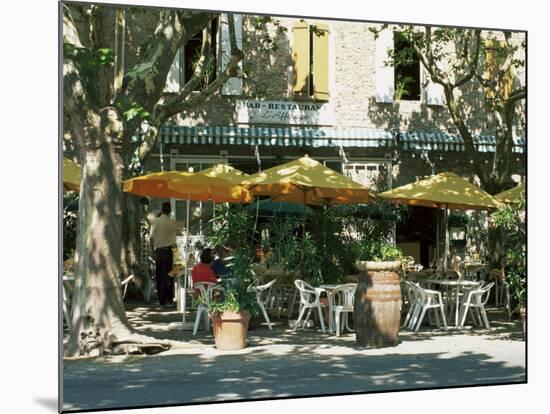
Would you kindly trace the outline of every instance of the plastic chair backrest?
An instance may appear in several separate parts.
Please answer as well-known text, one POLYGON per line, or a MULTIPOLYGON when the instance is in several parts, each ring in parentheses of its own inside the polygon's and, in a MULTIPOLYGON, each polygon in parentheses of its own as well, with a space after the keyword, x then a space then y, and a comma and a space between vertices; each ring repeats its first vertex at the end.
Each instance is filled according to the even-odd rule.
POLYGON ((478 288, 477 292, 479 295, 479 299, 481 304, 485 305, 488 301, 490 295, 490 291, 492 287, 493 287, 495 283, 491 282, 486 285, 482 287, 478 288))
POLYGON ((337 306, 341 306, 349 308, 354 306, 355 293, 357 285, 355 284, 345 284, 337 287, 332 291, 333 300, 333 304, 337 306))
POLYGON ((304 304, 310 304, 312 301, 312 295, 314 300, 316 296, 316 292, 315 292, 313 287, 303 280, 298 279, 293 282, 294 283, 300 294, 300 301, 304 304))
POLYGON ((416 290, 416 288, 415 284, 410 281, 405 281, 407 289, 407 293, 409 298, 409 302, 412 304, 417 302, 419 298, 419 296, 416 290))
POLYGON ((198 282, 193 284, 193 288, 197 290, 199 290, 199 292, 198 296, 201 297, 204 302, 208 305, 210 304, 212 297, 213 293, 216 289, 214 288, 221 290, 222 288, 211 282, 198 282))
POLYGON ((416 297, 418 303, 426 303, 427 301, 427 294, 423 288, 417 283, 412 283, 416 297))

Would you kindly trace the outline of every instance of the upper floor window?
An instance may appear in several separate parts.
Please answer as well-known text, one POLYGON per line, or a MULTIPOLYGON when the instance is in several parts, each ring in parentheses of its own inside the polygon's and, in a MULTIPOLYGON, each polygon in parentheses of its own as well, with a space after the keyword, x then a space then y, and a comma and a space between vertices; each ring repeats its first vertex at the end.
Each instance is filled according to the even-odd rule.
POLYGON ((419 57, 413 49, 411 43, 399 32, 394 32, 394 96, 395 100, 411 100, 420 101, 421 85, 420 62, 419 57))
MULTIPOLYGON (((231 55, 231 50, 229 38, 228 19, 227 14, 221 14, 220 17, 216 18, 211 21, 210 32, 210 49, 211 56, 210 61, 205 70, 203 77, 194 90, 201 90, 214 81, 218 75, 218 71, 222 72, 226 69, 231 55)), ((181 87, 192 78, 201 55, 202 41, 202 30, 189 39, 183 47, 177 51, 166 81, 165 92, 178 92, 181 87)), ((221 93, 225 95, 238 95, 242 93, 242 77, 231 77, 222 87, 221 93)), ((235 34, 237 43, 237 47, 242 48, 242 15, 234 14, 235 34)))
POLYGON ((431 106, 439 106, 444 105, 444 93, 442 85, 432 82, 427 70, 423 70, 419 58, 411 47, 410 43, 399 32, 395 32, 390 29, 383 29, 375 39, 375 66, 376 70, 375 99, 377 103, 392 103, 399 100, 422 101, 431 106), (390 58, 392 54, 397 58, 392 62, 390 58))
MULTIPOLYGON (((201 55, 202 41, 203 36, 201 30, 190 39, 186 43, 183 48, 183 83, 187 82, 192 78, 201 55)), ((211 23, 210 32, 211 58, 208 65, 205 69, 204 75, 201 81, 195 89, 196 90, 201 90, 216 79, 217 73, 217 60, 216 56, 217 46, 216 42, 218 26, 218 19, 214 18, 211 23)))
POLYGON ((510 65, 503 71, 506 60, 510 52, 506 50, 506 45, 504 41, 499 41, 495 39, 488 39, 485 43, 484 68, 483 78, 491 84, 491 87, 485 89, 485 96, 487 100, 493 101, 496 97, 495 92, 499 94, 502 99, 506 100, 510 95, 513 89, 515 77, 514 66, 510 65))
POLYGON ((293 49, 294 79, 293 89, 294 97, 314 99, 320 101, 329 101, 329 34, 328 25, 322 24, 309 24, 302 19, 294 25, 293 32, 293 49))

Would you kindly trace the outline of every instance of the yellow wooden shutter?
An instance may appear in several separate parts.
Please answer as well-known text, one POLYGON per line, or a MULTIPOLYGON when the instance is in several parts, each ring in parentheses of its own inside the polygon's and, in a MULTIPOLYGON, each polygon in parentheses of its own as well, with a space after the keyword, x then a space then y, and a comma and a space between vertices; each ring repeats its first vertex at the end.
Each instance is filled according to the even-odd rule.
MULTIPOLYGON (((498 78, 501 69, 505 59, 506 58, 498 56, 498 48, 504 47, 504 42, 493 39, 487 41, 486 48, 484 71, 483 78, 488 80, 498 78)), ((505 74, 498 83, 497 88, 500 92, 501 97, 506 100, 510 95, 513 89, 514 77, 514 67, 510 66, 505 74)), ((494 90, 487 88, 486 91, 486 98, 491 100, 495 98, 494 90)))
POLYGON ((325 101, 329 101, 329 35, 328 26, 323 24, 317 24, 312 28, 313 34, 313 66, 312 70, 313 82, 313 95, 316 100, 325 101))
POLYGON ((307 97, 309 93, 308 89, 310 77, 310 51, 309 30, 309 26, 305 21, 301 20, 293 26, 293 54, 294 76, 294 84, 293 91, 296 96, 307 97))

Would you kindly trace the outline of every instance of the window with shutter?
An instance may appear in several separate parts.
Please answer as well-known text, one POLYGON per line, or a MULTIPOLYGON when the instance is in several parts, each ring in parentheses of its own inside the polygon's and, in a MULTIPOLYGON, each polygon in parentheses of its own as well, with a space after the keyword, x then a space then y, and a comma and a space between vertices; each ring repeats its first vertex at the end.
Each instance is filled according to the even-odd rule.
POLYGON ((311 27, 312 46, 313 46, 311 75, 312 81, 312 89, 314 99, 321 101, 329 101, 329 33, 328 26, 323 24, 318 24, 311 27))
POLYGON ((376 81, 376 90, 375 94, 376 102, 383 103, 392 103, 394 96, 394 67, 386 65, 386 61, 389 59, 388 52, 392 50, 394 45, 393 38, 393 32, 387 29, 381 31, 376 39, 375 48, 376 81))
POLYGON ((445 99, 443 86, 432 81, 430 76, 428 72, 427 72, 422 65, 422 69, 425 77, 426 97, 426 103, 429 105, 435 105, 439 106, 444 105, 445 99))
POLYGON ((395 100, 410 100, 419 101, 421 88, 420 75, 420 59, 412 47, 411 43, 397 31, 394 36, 394 76, 395 100))
POLYGON ((309 97, 310 71, 310 39, 309 26, 305 21, 301 20, 295 24, 293 30, 293 48, 294 80, 294 95, 298 97, 309 97))
POLYGON ((294 82, 293 88, 294 96, 300 98, 312 98, 319 101, 329 101, 329 30, 327 25, 322 24, 310 25, 302 19, 293 26, 293 52, 294 82))
MULTIPOLYGON (((231 44, 229 36, 229 24, 227 14, 222 14, 220 18, 220 71, 224 71, 230 61, 231 53, 231 44)), ((230 77, 222 87, 222 95, 242 95, 243 82, 241 77, 230 77)), ((242 50, 243 44, 242 40, 243 38, 243 22, 241 14, 233 14, 237 47, 242 50)), ((242 60, 239 64, 239 69, 242 70, 242 60)))
POLYGON ((492 88, 486 88, 486 99, 491 100, 495 100, 495 90, 498 91, 502 98, 506 100, 510 95, 513 89, 514 79, 514 68, 511 64, 504 75, 502 72, 502 67, 506 60, 508 52, 505 49, 505 42, 494 39, 491 39, 486 42, 485 51, 484 73, 483 76, 484 80, 494 81, 494 84, 492 88))
MULTIPOLYGON (((187 41, 185 45, 177 51, 170 69, 167 79, 164 92, 178 92, 181 86, 190 80, 193 75, 197 63, 200 57, 202 42, 202 31, 200 31, 187 41)), ((218 19, 213 19, 211 23, 211 59, 203 78, 195 90, 201 90, 216 79, 217 73, 216 54, 217 46, 216 42, 218 26, 218 19)))

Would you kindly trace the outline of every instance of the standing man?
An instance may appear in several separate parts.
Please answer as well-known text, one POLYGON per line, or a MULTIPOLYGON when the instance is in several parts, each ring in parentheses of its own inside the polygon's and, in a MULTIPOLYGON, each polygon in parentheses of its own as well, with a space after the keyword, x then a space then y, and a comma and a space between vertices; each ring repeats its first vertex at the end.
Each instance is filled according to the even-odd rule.
POLYGON ((150 243, 156 263, 156 285, 159 298, 159 304, 162 306, 172 304, 170 284, 170 278, 168 274, 172 269, 173 265, 173 254, 172 247, 176 241, 176 233, 184 230, 184 223, 174 221, 169 217, 171 213, 171 204, 168 202, 163 202, 161 209, 161 214, 153 223, 150 235, 150 243))

